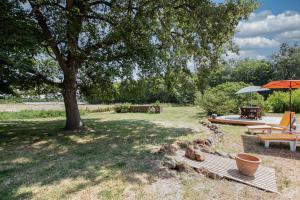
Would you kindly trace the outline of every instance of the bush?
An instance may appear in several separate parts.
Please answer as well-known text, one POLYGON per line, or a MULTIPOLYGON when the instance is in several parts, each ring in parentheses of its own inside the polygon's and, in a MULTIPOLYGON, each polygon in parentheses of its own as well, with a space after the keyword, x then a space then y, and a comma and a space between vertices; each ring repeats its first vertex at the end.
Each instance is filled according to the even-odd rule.
POLYGON ((150 114, 155 114, 156 112, 156 111, 155 107, 151 106, 152 107, 149 107, 147 112, 150 114))
POLYGON ((87 106, 85 110, 89 113, 104 112, 108 112, 112 110, 111 107, 99 107, 95 109, 89 109, 87 106))
POLYGON ((117 113, 122 113, 131 112, 131 104, 122 104, 118 105, 114 107, 114 111, 117 113))
POLYGON ((160 113, 162 108, 160 106, 152 105, 136 105, 126 104, 122 104, 114 107, 115 112, 118 113, 125 113, 129 112, 136 113, 160 113))
POLYGON ((159 100, 155 100, 157 101, 152 105, 156 106, 160 106, 160 101, 159 100))
MULTIPOLYGON (((289 110, 289 92, 286 92, 278 91, 276 92, 275 92, 271 95, 269 97, 267 100, 267 101, 273 112, 280 113, 289 110)), ((292 91, 292 110, 296 112, 300 112, 300 90, 296 90, 292 91)))
MULTIPOLYGON (((231 113, 239 113, 239 107, 243 105, 250 105, 250 94, 241 94, 239 95, 235 94, 238 90, 249 85, 242 82, 227 82, 206 90, 203 95, 198 94, 195 102, 199 105, 203 107, 203 108, 209 115, 214 113, 220 115, 231 113)), ((265 109, 269 108, 266 105, 262 96, 256 93, 253 93, 252 96, 253 101, 253 105, 257 105, 263 107, 261 108, 265 109)))
POLYGON ((196 83, 193 77, 186 75, 188 74, 179 73, 178 76, 178 83, 175 85, 174 90, 174 96, 176 100, 177 103, 182 104, 190 104, 194 102, 195 100, 195 94, 197 90, 197 88, 196 83))

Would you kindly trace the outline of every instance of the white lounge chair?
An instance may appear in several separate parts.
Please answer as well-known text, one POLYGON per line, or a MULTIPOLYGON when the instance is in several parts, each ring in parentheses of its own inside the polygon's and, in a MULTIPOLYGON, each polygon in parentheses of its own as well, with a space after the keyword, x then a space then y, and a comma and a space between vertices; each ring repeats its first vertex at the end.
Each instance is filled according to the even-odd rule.
POLYGON ((255 125, 247 126, 249 132, 252 133, 257 130, 259 130, 263 132, 267 131, 268 133, 272 133, 272 130, 281 131, 281 133, 284 133, 288 131, 289 130, 290 122, 291 121, 292 121, 292 125, 295 120, 295 112, 286 111, 282 117, 282 118, 279 124, 277 125, 255 125), (292 120, 289 119, 291 118, 292 120))

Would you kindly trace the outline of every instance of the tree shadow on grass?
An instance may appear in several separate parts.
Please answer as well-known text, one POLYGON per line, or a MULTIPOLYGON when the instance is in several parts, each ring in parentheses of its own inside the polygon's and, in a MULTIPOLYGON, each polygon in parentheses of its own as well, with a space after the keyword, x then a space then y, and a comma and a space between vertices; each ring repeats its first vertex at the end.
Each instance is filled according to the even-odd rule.
POLYGON ((140 173, 146 174, 148 180, 153 180, 158 176, 159 170, 158 160, 162 159, 161 155, 152 154, 149 150, 149 147, 171 142, 182 136, 192 133, 192 129, 182 128, 169 128, 157 126, 156 124, 142 120, 125 120, 103 121, 96 119, 88 119, 84 121, 95 131, 82 131, 78 133, 64 133, 61 128, 64 124, 64 120, 54 121, 16 121, 0 122, 0 158, 0 196, 5 199, 20 199, 33 197, 32 191, 20 191, 20 187, 29 187, 37 184, 43 186, 48 186, 58 184, 59 182, 69 178, 73 179, 83 178, 87 183, 77 185, 68 191, 69 195, 90 186, 100 184, 104 181, 119 178, 126 182, 139 184, 141 180, 139 178, 135 178, 135 174, 140 173))
POLYGON ((263 143, 258 140, 257 136, 253 135, 241 135, 244 149, 244 152, 249 153, 253 153, 257 154, 266 155, 277 157, 288 158, 299 160, 300 160, 300 152, 298 147, 296 152, 291 152, 289 146, 289 144, 277 143, 270 143, 270 147, 269 148, 265 148, 263 143))

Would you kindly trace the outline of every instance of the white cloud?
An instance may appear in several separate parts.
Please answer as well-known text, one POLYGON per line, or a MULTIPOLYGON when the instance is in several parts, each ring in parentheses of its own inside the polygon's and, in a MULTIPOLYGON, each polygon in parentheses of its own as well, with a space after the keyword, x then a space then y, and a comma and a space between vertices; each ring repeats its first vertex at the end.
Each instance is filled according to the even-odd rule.
POLYGON ((268 58, 266 56, 262 55, 256 51, 254 50, 240 50, 238 54, 232 52, 228 52, 227 55, 223 55, 223 58, 228 61, 229 60, 231 59, 236 60, 241 60, 247 58, 260 60, 268 58))
POLYGON ((300 38, 300 30, 295 30, 293 31, 289 31, 283 32, 279 34, 278 33, 275 37, 276 40, 284 42, 284 41, 289 40, 299 40, 300 38))
POLYGON ((239 23, 238 28, 239 32, 236 34, 241 37, 241 36, 245 37, 246 36, 257 36, 262 34, 271 33, 290 30, 300 30, 300 15, 298 12, 288 11, 285 12, 277 15, 273 15, 271 11, 262 11, 264 12, 256 13, 252 13, 250 16, 248 21, 243 21, 239 23))
POLYGON ((240 47, 256 47, 265 48, 276 47, 280 45, 280 44, 277 40, 273 39, 269 39, 265 37, 262 37, 258 36, 256 37, 252 37, 240 38, 238 37, 234 38, 234 42, 240 47))
POLYGON ((233 41, 238 45, 240 49, 239 54, 230 53, 226 56, 222 56, 226 60, 233 59, 238 60, 247 58, 256 59, 266 59, 275 52, 279 51, 280 44, 284 42, 292 43, 296 42, 300 43, 300 12, 291 11, 287 11, 279 14, 273 14, 270 10, 266 10, 258 13, 252 13, 247 21, 243 21, 239 23, 238 28, 239 32, 236 33, 233 41))

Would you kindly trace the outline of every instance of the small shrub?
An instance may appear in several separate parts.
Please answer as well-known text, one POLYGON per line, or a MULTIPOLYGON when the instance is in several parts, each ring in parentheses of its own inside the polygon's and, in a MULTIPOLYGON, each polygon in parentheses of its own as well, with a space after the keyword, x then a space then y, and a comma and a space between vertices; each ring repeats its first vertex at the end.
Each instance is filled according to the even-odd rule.
POLYGON ((202 96, 201 92, 196 92, 195 97, 195 99, 194 104, 197 105, 202 105, 203 103, 202 99, 203 101, 203 94, 202 96))
MULTIPOLYGON (((277 91, 270 95, 269 98, 267 100, 268 104, 271 108, 273 112, 280 113, 289 110, 289 92, 277 91)), ((292 91, 292 110, 296 112, 300 112, 300 90, 296 90, 292 91)))
POLYGON ((130 109, 131 105, 132 104, 121 104, 119 105, 118 105, 114 107, 114 111, 117 113, 124 113, 131 112, 131 107, 130 109))
MULTIPOLYGON (((250 94, 241 94, 239 95, 235 94, 238 90, 249 85, 242 82, 227 82, 206 90, 203 95, 198 94, 196 99, 196 103, 198 103, 209 115, 214 113, 220 115, 231 113, 239 113, 239 107, 245 105, 250 105, 250 94)), ((253 105, 261 106, 263 109, 267 109, 267 107, 262 96, 256 93, 253 93, 252 96, 253 101, 253 105)))
POLYGON ((155 107, 151 106, 152 107, 149 107, 147 112, 150 114, 155 114, 156 112, 156 111, 155 107))
POLYGON ((160 102, 161 101, 157 100, 156 101, 154 104, 154 106, 160 106, 160 102))
POLYGON ((89 110, 87 111, 90 113, 103 112, 107 112, 111 111, 111 108, 109 107, 103 107, 105 108, 98 107, 97 109, 89 110))

